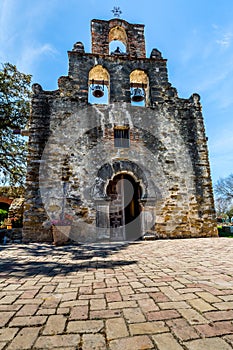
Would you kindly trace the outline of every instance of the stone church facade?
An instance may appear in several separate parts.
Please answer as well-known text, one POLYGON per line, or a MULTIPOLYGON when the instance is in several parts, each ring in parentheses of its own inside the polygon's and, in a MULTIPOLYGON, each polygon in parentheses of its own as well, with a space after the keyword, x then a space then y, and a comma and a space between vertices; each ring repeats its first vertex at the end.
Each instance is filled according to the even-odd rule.
POLYGON ((168 82, 167 61, 157 49, 153 49, 149 58, 146 57, 144 30, 144 24, 131 24, 119 18, 108 20, 91 20, 92 52, 86 54, 83 43, 77 42, 69 53, 69 75, 58 78, 58 90, 45 92, 39 84, 33 84, 32 110, 30 124, 29 149, 23 237, 24 242, 35 241, 52 241, 50 222, 57 222, 61 220, 70 220, 70 237, 77 242, 134 240, 142 237, 161 238, 204 237, 217 236, 217 232, 207 144, 199 94, 194 94, 188 99, 179 98, 176 89, 168 82))

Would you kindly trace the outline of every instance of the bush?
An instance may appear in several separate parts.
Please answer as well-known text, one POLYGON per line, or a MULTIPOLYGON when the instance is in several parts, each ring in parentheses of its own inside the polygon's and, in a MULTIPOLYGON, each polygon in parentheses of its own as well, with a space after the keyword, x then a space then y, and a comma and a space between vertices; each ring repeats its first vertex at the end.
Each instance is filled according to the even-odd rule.
POLYGON ((233 237, 232 231, 231 230, 231 226, 222 226, 224 227, 218 226, 218 231, 219 237, 233 237))
POLYGON ((0 222, 3 222, 5 218, 6 219, 8 216, 8 211, 3 209, 0 209, 0 222))

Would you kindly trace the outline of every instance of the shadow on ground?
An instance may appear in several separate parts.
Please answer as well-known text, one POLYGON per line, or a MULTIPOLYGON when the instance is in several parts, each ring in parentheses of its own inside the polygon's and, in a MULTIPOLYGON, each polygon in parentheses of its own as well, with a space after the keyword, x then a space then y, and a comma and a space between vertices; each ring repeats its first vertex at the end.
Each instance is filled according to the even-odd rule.
POLYGON ((58 275, 65 275, 70 273, 74 273, 85 270, 108 269, 135 264, 138 262, 133 260, 134 261, 111 259, 110 261, 109 257, 116 253, 125 249, 131 244, 141 244, 138 242, 129 242, 131 243, 101 244, 95 244, 74 246, 70 245, 61 247, 55 247, 51 245, 41 245, 37 244, 23 245, 10 245, 0 246, 0 278, 12 276, 18 278, 39 275, 48 276, 52 277, 58 275))

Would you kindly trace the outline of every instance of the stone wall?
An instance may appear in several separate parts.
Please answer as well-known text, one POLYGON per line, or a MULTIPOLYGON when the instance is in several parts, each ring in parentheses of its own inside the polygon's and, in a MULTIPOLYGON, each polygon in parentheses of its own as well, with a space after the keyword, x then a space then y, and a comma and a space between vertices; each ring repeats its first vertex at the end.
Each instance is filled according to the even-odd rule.
POLYGON ((85 53, 81 42, 75 45, 73 51, 69 51, 69 73, 67 77, 61 77, 58 81, 58 90, 50 92, 44 90, 37 84, 33 85, 32 112, 30 129, 27 184, 23 235, 24 241, 51 241, 52 237, 48 222, 65 214, 70 215, 73 219, 71 236, 78 241, 91 241, 109 237, 109 224, 108 219, 109 201, 105 190, 113 177, 120 173, 128 173, 139 183, 142 190, 141 211, 142 234, 149 231, 159 238, 196 237, 216 236, 217 232, 206 137, 199 95, 194 94, 188 99, 179 99, 175 88, 168 82, 166 62, 157 49, 153 50, 150 58, 143 57, 145 44, 141 26, 131 25, 121 20, 102 21, 92 20, 93 54, 85 53), (90 69, 98 64, 106 68, 110 75, 109 104, 105 105, 96 104, 92 105, 88 104, 89 85, 88 76, 90 69), (149 96, 146 107, 132 106, 130 96, 130 73, 137 68, 147 73, 149 80, 149 96), (127 30, 130 50, 127 55, 116 56, 107 54, 107 32, 115 25, 122 25, 127 30), (130 147, 121 149, 114 147, 114 130, 115 126, 128 126, 130 131, 130 147), (142 40, 143 44, 139 45, 140 53, 135 54, 133 47, 138 40, 142 40), (137 27, 142 39, 133 36, 137 27))
POLYGON ((24 188, 20 187, 5 186, 1 186, 3 187, 0 187, 0 197, 10 198, 8 199, 13 200, 15 198, 19 198, 24 196, 24 188))
POLYGON ((97 20, 92 20, 91 24, 92 44, 92 53, 99 55, 109 55, 109 33, 112 28, 123 28, 126 33, 127 37, 127 42, 125 43, 127 47, 128 55, 129 57, 146 58, 145 48, 144 25, 136 24, 131 24, 121 19, 113 19, 109 21, 97 20))
MULTIPOLYGON (((24 207, 24 198, 17 198, 13 200, 9 208, 8 217, 8 218, 13 219, 14 219, 15 224, 21 225, 20 224, 20 222, 22 226, 22 222, 24 207)), ((14 222, 13 225, 14 227, 14 222)))
POLYGON ((59 81, 59 88, 63 95, 68 97, 71 96, 77 100, 88 101, 88 95, 89 91, 88 80, 89 71, 96 65, 102 65, 106 68, 110 75, 110 102, 126 102, 130 103, 130 73, 137 68, 147 72, 150 84, 150 98, 149 105, 152 106, 156 103, 163 102, 167 100, 170 101, 170 97, 176 95, 176 91, 168 81, 166 62, 166 60, 161 58, 141 59, 135 59, 124 56, 117 57, 113 56, 96 56, 92 54, 82 53, 75 51, 69 51, 69 76, 60 78, 59 81))

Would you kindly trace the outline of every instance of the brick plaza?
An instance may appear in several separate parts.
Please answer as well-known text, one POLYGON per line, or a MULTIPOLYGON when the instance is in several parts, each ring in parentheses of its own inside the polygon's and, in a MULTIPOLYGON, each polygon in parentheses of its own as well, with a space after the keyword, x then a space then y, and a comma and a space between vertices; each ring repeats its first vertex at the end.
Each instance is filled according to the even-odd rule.
POLYGON ((130 244, 101 244, 55 247, 44 244, 14 245, 0 246, 0 349, 9 350, 32 349, 44 349, 89 350, 95 349, 124 350, 154 349, 163 350, 233 350, 233 240, 229 238, 199 238, 201 239, 161 240, 150 242, 137 242, 130 244))

